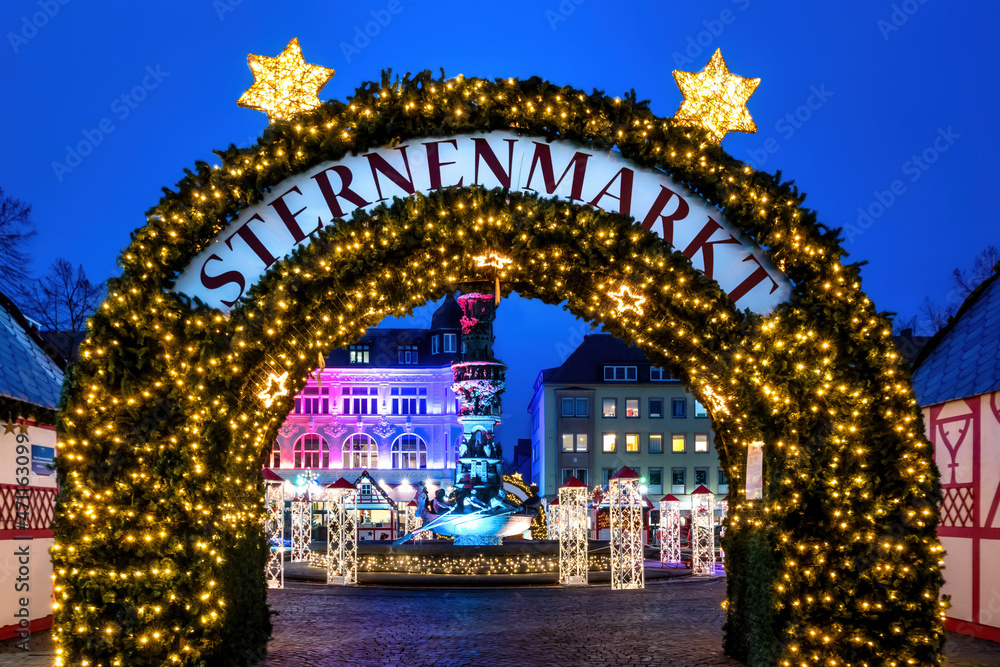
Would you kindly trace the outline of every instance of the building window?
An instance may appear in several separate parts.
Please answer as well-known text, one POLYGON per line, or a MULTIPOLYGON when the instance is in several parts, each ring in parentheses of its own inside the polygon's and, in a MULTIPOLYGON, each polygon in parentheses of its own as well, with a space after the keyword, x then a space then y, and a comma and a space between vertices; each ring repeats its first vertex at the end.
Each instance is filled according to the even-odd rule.
POLYGON ((613 453, 616 451, 617 441, 617 433, 604 433, 602 441, 602 451, 608 453, 613 453))
POLYGON ((640 418, 640 399, 636 398, 626 398, 626 411, 625 418, 640 418))
POLYGON ((686 434, 673 434, 672 439, 672 452, 677 453, 683 453, 686 449, 686 434))
POLYGON ((631 453, 638 453, 640 450, 640 435, 637 433, 626 433, 625 438, 625 451, 631 453))
POLYGON ((663 398, 649 398, 649 411, 648 416, 651 418, 663 418, 663 398))
POLYGON ((672 494, 682 494, 686 493, 686 468, 672 468, 671 491, 672 494))
POLYGON ((707 418, 708 416, 707 410, 705 408, 699 401, 695 400, 694 403, 694 418, 707 418))
POLYGON ((604 418, 615 418, 617 410, 617 402, 616 398, 602 398, 602 413, 604 418))
POLYGON ((365 434, 355 434, 346 440, 343 447, 343 468, 361 469, 376 468, 378 463, 378 450, 377 445, 371 437, 365 434))
POLYGON ((407 387, 395 387, 390 389, 390 394, 392 398, 392 405, 391 407, 393 415, 427 415, 427 388, 407 387))
POLYGON ((663 452, 663 434, 653 434, 652 432, 649 436, 649 444, 648 449, 649 453, 656 453, 658 454, 663 452))
POLYGON ((306 387, 300 396, 296 398, 295 405, 295 411, 299 414, 325 414, 329 412, 329 400, 321 389, 317 387, 306 387))
POLYGON ((275 440, 272 446, 272 463, 271 467, 276 469, 280 467, 281 460, 280 451, 280 446, 277 440, 275 440))
POLYGON ((656 367, 650 367, 650 381, 668 381, 672 379, 669 372, 664 371, 664 369, 656 367))
POLYGON ((686 407, 687 403, 686 398, 672 398, 672 417, 677 418, 686 418, 686 407))
POLYGON ((562 471, 562 484, 566 484, 570 479, 571 477, 575 477, 584 484, 588 484, 588 469, 584 468, 573 469, 571 468, 564 468, 562 471))
POLYGON ((604 366, 604 377, 605 381, 637 381, 637 366, 609 366, 604 366))
POLYGON ((602 468, 602 487, 609 487, 610 479, 615 472, 615 470, 611 468, 602 468))
POLYGON ((369 345, 349 345, 349 364, 369 364, 369 345))
POLYGON ((567 452, 571 452, 575 451, 580 452, 586 452, 588 449, 588 435, 584 432, 579 434, 563 434, 561 437, 561 441, 562 451, 567 452))
POLYGON ((654 494, 663 494, 663 468, 650 468, 648 476, 648 492, 654 494))
POLYGON ((562 399, 562 403, 561 416, 566 417, 587 417, 589 414, 589 402, 587 398, 575 398, 567 397, 562 399))
POLYGON ((405 434, 397 438, 393 443, 391 449, 392 465, 393 469, 425 469, 427 465, 427 446, 423 439, 413 434, 405 434))
POLYGON ((308 434, 299 438, 296 442, 293 449, 294 468, 329 468, 329 448, 327 442, 319 434, 308 434))
POLYGON ((708 452, 709 448, 708 435, 706 434, 695 434, 694 439, 694 452, 708 452))
POLYGON ((348 415, 354 414, 355 415, 378 414, 378 410, 377 387, 347 387, 342 390, 343 396, 342 400, 343 408, 343 414, 348 415))
POLYGON ((717 490, 720 494, 724 493, 728 493, 729 487, 728 477, 724 469, 720 468, 718 470, 718 485, 717 490))
POLYGON ((418 354, 416 345, 398 345, 398 363, 402 365, 414 365, 418 363, 418 354))
POLYGON ((435 335, 431 337, 431 354, 434 355, 438 354, 440 349, 439 344, 439 335, 435 335))
POLYGON ((695 487, 702 485, 708 485, 708 468, 695 468, 694 473, 694 483, 695 487))
POLYGON ((457 334, 453 333, 443 334, 443 348, 445 353, 455 353, 457 350, 457 334))

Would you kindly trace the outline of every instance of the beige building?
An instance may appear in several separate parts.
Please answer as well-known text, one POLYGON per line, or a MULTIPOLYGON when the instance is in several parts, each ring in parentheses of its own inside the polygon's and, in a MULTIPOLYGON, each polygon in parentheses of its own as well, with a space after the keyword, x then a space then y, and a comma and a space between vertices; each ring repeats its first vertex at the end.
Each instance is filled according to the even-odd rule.
POLYGON ((625 465, 639 473, 653 503, 670 492, 680 499, 682 508, 690 508, 690 493, 702 483, 718 495, 728 493, 728 481, 718 459, 710 421, 704 408, 667 372, 652 365, 638 349, 606 334, 588 335, 580 346, 558 367, 540 372, 529 408, 532 418, 532 479, 549 500, 556 497, 558 487, 573 475, 591 487, 606 486, 611 475, 625 465))

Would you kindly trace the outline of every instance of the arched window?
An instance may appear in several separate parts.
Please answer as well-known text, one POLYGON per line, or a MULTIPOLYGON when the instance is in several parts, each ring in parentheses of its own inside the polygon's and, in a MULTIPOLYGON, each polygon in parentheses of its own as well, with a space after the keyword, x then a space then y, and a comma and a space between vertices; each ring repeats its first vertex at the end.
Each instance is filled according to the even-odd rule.
POLYGON ((294 445, 294 468, 329 468, 329 446, 325 439, 317 434, 308 434, 299 438, 294 445))
POLYGON ((354 434, 346 440, 343 447, 343 467, 359 469, 376 468, 378 463, 378 448, 376 442, 369 436, 365 434, 354 434))
POLYGON ((426 443, 418 436, 411 434, 403 434, 393 442, 391 449, 392 459, 392 468, 397 469, 423 469, 427 467, 427 450, 426 443))
POLYGON ((277 440, 274 440, 272 448, 272 463, 271 467, 275 469, 280 468, 281 458, 280 446, 277 440))

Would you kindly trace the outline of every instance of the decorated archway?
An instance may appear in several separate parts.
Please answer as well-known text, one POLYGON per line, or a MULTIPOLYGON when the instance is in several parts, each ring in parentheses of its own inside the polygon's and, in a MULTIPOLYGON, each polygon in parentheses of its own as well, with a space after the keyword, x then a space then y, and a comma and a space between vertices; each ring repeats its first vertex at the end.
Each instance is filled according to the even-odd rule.
POLYGON ((109 297, 93 320, 70 380, 61 419, 60 494, 56 551, 56 639, 62 665, 244 664, 264 647, 270 630, 264 579, 263 490, 260 468, 318 353, 350 344, 387 315, 400 315, 468 283, 501 281, 502 289, 558 305, 641 347, 648 358, 679 376, 711 413, 722 463, 729 472, 727 652, 751 665, 937 665, 942 643, 936 473, 905 367, 891 340, 889 323, 862 292, 857 265, 846 264, 836 231, 821 226, 794 187, 727 156, 708 132, 653 115, 645 103, 529 80, 436 79, 426 74, 363 84, 347 102, 332 101, 270 126, 256 147, 219 151, 219 165, 198 164, 150 213, 121 258, 122 276, 110 282, 109 297), (763 478, 760 494, 744 485, 748 451, 763 442, 763 478))

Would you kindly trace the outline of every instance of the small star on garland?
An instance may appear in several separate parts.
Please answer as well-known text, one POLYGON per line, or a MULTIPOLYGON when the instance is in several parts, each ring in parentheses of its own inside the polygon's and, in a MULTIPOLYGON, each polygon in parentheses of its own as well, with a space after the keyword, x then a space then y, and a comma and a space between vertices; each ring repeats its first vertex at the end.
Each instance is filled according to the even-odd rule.
POLYGON ((4 422, 4 434, 14 434, 17 428, 17 424, 13 422, 4 422))
POLYGON ((334 75, 335 70, 309 64, 304 61, 298 39, 294 37, 280 55, 273 57, 248 54, 247 61, 255 79, 254 83, 238 100, 238 106, 266 112, 271 123, 281 120, 287 120, 298 114, 321 106, 318 93, 334 75))
POLYGON ((622 284, 617 293, 613 292, 609 292, 609 296, 618 302, 617 309, 618 315, 630 310, 634 312, 641 317, 644 313, 641 307, 646 300, 646 298, 640 294, 634 293, 627 285, 622 284))
POLYGON ((287 371, 279 376, 274 373, 269 374, 266 387, 258 396, 264 403, 265 407, 270 407, 279 397, 288 395, 289 391, 285 385, 289 372, 287 371))
POLYGON ((757 128, 746 106, 747 101, 760 83, 760 78, 745 78, 732 74, 727 67, 720 50, 716 50, 706 67, 700 73, 673 71, 674 78, 683 95, 684 100, 673 118, 681 124, 705 128, 709 133, 710 140, 719 144, 728 132, 756 133, 757 128))

